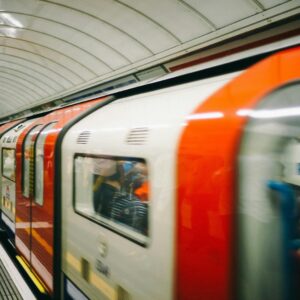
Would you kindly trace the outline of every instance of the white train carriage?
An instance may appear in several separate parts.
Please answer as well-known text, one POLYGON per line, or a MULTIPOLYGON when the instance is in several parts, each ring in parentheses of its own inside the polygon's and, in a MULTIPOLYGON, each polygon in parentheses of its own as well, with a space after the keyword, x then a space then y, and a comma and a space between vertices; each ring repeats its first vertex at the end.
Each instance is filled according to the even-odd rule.
POLYGON ((101 108, 82 119, 67 132, 62 143, 62 264, 66 293, 75 299, 162 299, 244 299, 298 299, 299 261, 298 202, 299 160, 294 147, 299 138, 299 83, 300 73, 293 67, 300 62, 299 47, 275 55, 240 74, 232 74, 180 85, 117 100, 101 108), (285 202, 291 211, 286 213, 285 202), (287 158, 292 151, 294 158, 287 158), (279 165, 287 166, 280 170, 279 165))
POLYGON ((176 157, 179 138, 186 124, 186 117, 204 100, 236 75, 236 73, 215 78, 187 84, 115 101, 88 116, 72 127, 64 139, 62 147, 63 155, 62 159, 63 205, 62 213, 63 217, 62 235, 63 245, 63 270, 67 278, 67 284, 72 295, 75 286, 79 286, 90 299, 117 299, 121 294, 132 299, 173 299, 174 291, 175 220, 176 206, 176 157), (147 181, 148 187, 144 188, 137 180, 147 181), (114 192, 107 192, 103 185, 111 186, 114 192), (112 203, 94 203, 107 201, 112 203), (143 204, 143 208, 139 207, 139 202, 143 204))
MULTIPOLYGON (((1 217, 3 224, 7 227, 7 231, 10 236, 14 236, 15 232, 15 222, 16 200, 16 182, 17 178, 16 169, 16 149, 19 136, 23 133, 23 131, 35 121, 35 119, 29 119, 31 120, 26 120, 16 125, 5 133, 0 140, 0 167, 1 165, 0 173, 1 189, 0 193, 1 197, 1 210, 2 212, 1 217)), ((19 178, 21 178, 21 174, 19 174, 19 178)))

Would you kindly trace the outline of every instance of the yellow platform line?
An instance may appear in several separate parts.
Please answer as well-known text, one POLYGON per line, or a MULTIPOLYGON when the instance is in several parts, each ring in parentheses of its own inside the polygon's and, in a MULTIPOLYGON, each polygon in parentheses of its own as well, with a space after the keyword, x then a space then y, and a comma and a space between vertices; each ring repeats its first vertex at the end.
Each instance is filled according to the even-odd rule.
POLYGON ((31 270, 26 262, 21 256, 17 255, 16 257, 18 261, 23 268, 26 272, 35 285, 41 293, 46 294, 47 292, 45 287, 42 282, 35 273, 31 270))

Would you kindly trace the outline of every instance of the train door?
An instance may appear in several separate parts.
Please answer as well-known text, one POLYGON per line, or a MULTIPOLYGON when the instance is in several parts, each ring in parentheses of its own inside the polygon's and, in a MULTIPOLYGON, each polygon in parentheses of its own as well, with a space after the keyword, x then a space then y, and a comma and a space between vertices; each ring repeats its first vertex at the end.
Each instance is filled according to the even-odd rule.
MULTIPOLYGON (((149 213, 148 178, 148 165, 144 158, 136 157, 113 157, 76 154, 74 158, 74 208, 77 214, 82 216, 82 220, 92 221, 90 229, 94 228, 94 233, 87 233, 86 237, 78 234, 78 238, 86 241, 80 244, 80 248, 76 250, 79 240, 74 240, 74 246, 70 245, 67 257, 69 263, 73 258, 81 257, 81 271, 83 278, 93 286, 98 287, 98 291, 91 294, 94 299, 98 293, 101 299, 115 299, 122 296, 129 300, 130 292, 112 278, 111 273, 122 267, 116 256, 118 251, 109 236, 114 235, 120 236, 120 246, 124 251, 128 247, 127 251, 136 251, 136 255, 141 256, 140 252, 145 252, 149 244, 149 223, 148 219, 149 213), (108 233, 96 227, 102 226, 113 233, 108 233), (116 258, 115 263, 111 261, 112 257, 116 258), (96 244, 97 252, 93 249, 96 244), (97 271, 92 271, 93 267, 97 271)), ((133 277, 137 274, 131 275, 127 277, 133 277)))
POLYGON ((21 134, 34 120, 28 120, 16 126, 3 135, 1 139, 0 145, 1 159, 0 157, 1 165, 1 198, 2 220, 4 224, 5 229, 8 234, 13 242, 15 233, 15 222, 16 200, 16 181, 17 177, 16 162, 16 147, 18 139, 21 134))
MULTIPOLYGON (((17 124, 21 122, 20 120, 18 121, 13 121, 0 126, 0 138, 9 130, 17 124)), ((3 176, 0 176, 0 228, 0 233, 5 233, 5 229, 1 228, 3 227, 1 213, 2 215, 2 208, 1 210, 2 204, 2 195, 1 197, 2 189, 2 183, 1 177, 3 176)), ((0 167, 2 163, 1 156, 0 154, 0 156, 0 167)), ((1 166, 0 168, 0 173, 1 171, 1 166)))
MULTIPOLYGON (((54 273, 60 271, 58 247, 54 242, 55 236, 55 227, 60 225, 54 222, 56 212, 54 211, 55 169, 54 167, 56 158, 55 152, 57 140, 61 131, 66 124, 85 110, 102 99, 97 99, 93 101, 64 108, 53 112, 39 119, 37 123, 32 126, 22 138, 22 143, 18 150, 19 158, 17 161, 17 165, 21 171, 20 178, 18 187, 19 193, 17 204, 17 221, 16 244, 18 252, 24 257, 37 276, 38 287, 43 293, 48 292, 52 297, 59 289, 58 285, 54 285, 54 273)), ((56 235, 56 240, 60 239, 56 235)))
POLYGON ((31 266, 37 271, 39 275, 49 288, 52 290, 53 286, 53 226, 54 228, 53 219, 53 201, 47 194, 49 190, 53 190, 52 186, 54 182, 49 182, 49 178, 52 178, 52 174, 50 174, 49 166, 45 165, 50 161, 45 159, 45 143, 48 135, 53 132, 53 128, 58 122, 51 122, 44 126, 36 138, 34 148, 34 153, 33 157, 34 161, 33 180, 33 193, 31 209, 32 209, 30 218, 31 230, 31 247, 30 251, 31 255, 31 266))
POLYGON ((263 99, 258 106, 248 112, 249 119, 244 131, 238 162, 238 242, 239 255, 238 262, 238 289, 239 299, 246 300, 254 299, 261 300, 265 299, 292 300, 299 299, 300 295, 299 287, 300 283, 300 164, 300 97, 300 83, 292 83, 276 90, 263 99))
POLYGON ((35 270, 39 271, 39 275, 50 289, 52 286, 52 262, 53 258, 52 254, 53 218, 51 208, 48 214, 44 212, 49 210, 41 208, 51 204, 44 204, 44 148, 46 137, 57 122, 52 122, 45 125, 40 124, 32 127, 24 139, 22 147, 22 168, 23 172, 22 177, 22 195, 19 199, 17 209, 17 225, 16 246, 29 263, 35 270))
POLYGON ((19 174, 21 183, 19 186, 17 202, 16 209, 16 222, 17 226, 16 231, 16 246, 20 253, 30 262, 30 240, 31 228, 30 224, 31 208, 31 198, 33 194, 33 169, 34 163, 33 159, 34 141, 36 136, 41 129, 43 125, 39 124, 32 127, 26 134, 23 141, 22 145, 20 145, 20 151, 19 159, 17 162, 17 168, 23 171, 19 174))

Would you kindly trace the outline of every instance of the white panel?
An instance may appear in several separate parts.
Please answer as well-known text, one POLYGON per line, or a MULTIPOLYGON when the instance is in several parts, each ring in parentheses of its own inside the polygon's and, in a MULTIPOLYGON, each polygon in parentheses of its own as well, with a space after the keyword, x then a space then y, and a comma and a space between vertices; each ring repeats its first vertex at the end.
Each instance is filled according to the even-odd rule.
POLYGON ((18 92, 22 94, 24 98, 28 99, 32 102, 40 99, 39 95, 36 94, 35 91, 31 90, 24 86, 17 83, 17 82, 7 79, 2 76, 0 78, 0 84, 1 86, 5 86, 14 92, 18 92))
POLYGON ((0 79, 1 85, 0 87, 1 91, 1 95, 3 96, 5 95, 10 98, 10 102, 15 102, 21 104, 31 103, 35 98, 27 94, 29 93, 24 93, 22 90, 22 89, 11 88, 11 85, 7 84, 5 84, 4 80, 6 80, 6 78, 4 78, 1 76, 0 75, 0 79))
POLYGON ((42 97, 46 97, 48 94, 45 90, 41 89, 36 83, 30 81, 30 78, 23 76, 17 76, 14 74, 7 72, 2 71, 0 75, 11 80, 16 81, 14 82, 19 82, 24 85, 34 90, 42 97))
POLYGON ((91 70, 96 69, 100 70, 98 72, 110 71, 110 65, 114 66, 115 65, 117 66, 124 65, 124 59, 119 55, 115 53, 111 53, 112 58, 106 57, 108 53, 111 49, 107 47, 102 43, 95 41, 87 35, 71 28, 54 22, 50 22, 45 20, 36 18, 30 27, 31 29, 48 34, 50 39, 51 35, 53 40, 50 42, 56 43, 55 48, 60 49, 73 57, 82 57, 82 64, 91 70), (56 42, 53 37, 57 38, 56 42), (104 55, 104 59, 100 59, 104 55), (101 60, 105 60, 104 64, 101 60), (117 63, 113 61, 113 60, 117 60, 117 63))
POLYGON ((179 1, 165 0, 164 1, 158 0, 147 1, 129 0, 123 0, 119 2, 125 3, 140 11, 154 20, 164 28, 168 30, 178 38, 182 42, 198 37, 207 33, 211 31, 211 29, 201 18, 197 13, 185 6, 179 1))
POLYGON ((0 95, 1 112, 2 112, 6 114, 7 113, 11 113, 14 108, 15 103, 11 103, 7 102, 10 100, 7 97, 0 95))
POLYGON ((13 0, 15 1, 7 0, 1 0, 1 10, 6 11, 17 11, 31 13, 35 13, 38 6, 37 4, 41 4, 42 2, 39 3, 39 1, 31 0, 25 0, 27 1, 21 0, 13 0))
POLYGON ((29 103, 28 100, 26 102, 26 98, 21 95, 20 95, 17 93, 5 88, 6 87, 0 87, 0 93, 2 97, 5 97, 6 104, 7 104, 13 107, 21 107, 29 103))
POLYGON ((105 23, 94 20, 86 23, 82 30, 92 35, 99 40, 100 40, 111 46, 114 49, 122 54, 127 59, 132 62, 138 61, 147 57, 151 55, 151 52, 144 47, 133 39, 128 36, 127 34, 117 30, 105 23))
POLYGON ((21 82, 25 82, 29 83, 26 85, 29 86, 34 87, 34 90, 36 90, 40 92, 40 95, 44 95, 45 96, 50 94, 53 93, 53 90, 49 89, 46 84, 45 84, 41 82, 37 82, 32 78, 25 73, 22 73, 18 71, 13 70, 0 67, 0 77, 2 76, 8 78, 18 81, 18 80, 21 82))
POLYGON ((91 267, 94 271, 96 259, 100 259, 111 270, 109 278, 101 277, 107 285, 114 286, 119 285, 129 293, 132 300, 168 300, 173 299, 174 253, 174 229, 176 225, 174 219, 175 207, 174 203, 175 181, 174 175, 176 166, 175 162, 177 142, 185 122, 185 117, 210 95, 235 75, 231 74, 175 87, 119 100, 96 111, 73 126, 66 136, 63 143, 63 179, 64 183, 63 196, 63 213, 65 217, 63 221, 64 259, 65 272, 76 284, 81 286, 88 297, 92 299, 97 299, 96 289, 84 283, 82 277, 74 272, 67 263, 68 254, 86 259, 91 262, 91 267), (112 155, 130 157, 138 157, 146 159, 149 172, 150 198, 150 241, 148 247, 142 247, 74 213, 72 206, 72 171, 74 152, 101 155, 112 155), (126 138, 131 128, 147 127, 149 131, 147 141, 144 145, 134 146, 126 143, 126 138), (79 133, 86 130, 91 131, 91 138, 88 145, 77 145, 76 141, 79 133), (97 246, 100 239, 105 241, 108 248, 107 256, 100 258, 97 246), (86 243, 81 243, 84 236, 86 243), (172 114, 168 113, 172 106, 172 114))
MULTIPOLYGON (((156 53, 179 44, 179 42, 166 31, 162 30, 159 26, 135 11, 129 9, 119 3, 108 0, 100 0, 96 1, 90 0, 85 1, 77 0, 65 0, 64 3, 77 9, 82 10, 107 22, 127 33, 153 52, 156 53)), ((54 1, 58 3, 61 1, 54 1)))
POLYGON ((37 63, 23 58, 10 55, 6 53, 4 54, 0 53, 0 61, 15 64, 31 70, 37 74, 43 74, 58 85, 65 89, 71 86, 72 86, 71 82, 62 76, 60 73, 56 72, 56 73, 50 69, 37 63))
POLYGON ((192 0, 185 0, 185 1, 207 17, 210 20, 220 28, 253 15, 258 12, 261 10, 256 11, 255 6, 250 4, 250 1, 232 0, 221 1, 217 0, 204 1, 192 0))
POLYGON ((19 70, 10 69, 3 67, 0 66, 0 76, 3 75, 8 76, 13 78, 14 77, 17 79, 23 80, 27 82, 33 86, 35 86, 36 89, 40 91, 41 94, 47 95, 53 93, 53 89, 51 89, 44 83, 38 79, 32 77, 25 73, 21 72, 17 71, 19 70))
MULTIPOLYGON (((68 66, 64 66, 60 64, 45 57, 37 55, 33 53, 27 52, 25 52, 22 50, 10 48, 6 48, 5 50, 5 54, 21 57, 31 61, 36 62, 62 75, 75 84, 81 84, 83 80, 75 73, 68 68, 68 66)), ((0 53, 2 53, 3 49, 2 50, 0 46, 0 53)))
POLYGON ((40 20, 36 20, 29 29, 33 31, 27 31, 22 35, 25 39, 28 35, 32 35, 37 41, 37 43, 42 42, 43 44, 48 43, 49 48, 54 47, 58 51, 67 55, 74 59, 79 61, 78 57, 82 57, 81 64, 91 71, 93 70, 93 64, 96 69, 102 70, 102 72, 109 71, 109 68, 106 66, 95 57, 86 50, 81 48, 82 45, 86 45, 88 42, 86 35, 81 35, 77 45, 76 42, 72 41, 72 37, 76 32, 68 30, 68 27, 61 26, 55 23, 51 23, 49 26, 49 22, 44 22, 40 20))
POLYGON ((12 62, 1 61, 1 58, 0 61, 0 66, 6 69, 14 69, 22 73, 24 73, 38 81, 42 82, 45 84, 54 91, 58 92, 63 90, 63 88, 58 83, 54 81, 50 78, 46 76, 42 73, 37 73, 35 70, 29 69, 21 65, 15 64, 10 63, 12 62))
POLYGON ((16 113, 16 107, 23 107, 20 105, 18 106, 17 104, 13 102, 11 103, 7 102, 9 101, 9 98, 1 96, 0 97, 1 113, 9 114, 16 113))
MULTIPOLYGON (((2 0, 0 14, 0 61, 4 73, 10 68, 15 70, 15 78, 3 78, 1 84, 11 80, 14 84, 5 86, 13 88, 19 84, 23 89, 22 93, 31 88, 32 103, 42 103, 84 88, 149 68, 177 57, 218 43, 294 15, 300 12, 299 0, 212 0, 206 1, 190 0, 69 0, 2 0), (25 73, 30 85, 21 82, 18 76, 25 73), (39 98, 33 96, 38 94, 39 98)), ((0 118, 5 110, 1 108, 0 118)))
POLYGON ((29 80, 32 81, 38 85, 46 91, 50 93, 57 92, 58 92, 62 89, 57 89, 57 86, 53 86, 51 81, 48 80, 46 76, 36 74, 30 70, 27 70, 17 65, 8 64, 0 61, 0 69, 10 73, 11 74, 15 74, 18 76, 24 76, 31 79, 29 80))
MULTIPOLYGON (((123 57, 122 52, 113 49, 108 45, 94 38, 88 31, 84 32, 82 30, 91 20, 92 18, 83 14, 79 14, 78 12, 72 13, 72 10, 57 6, 49 5, 43 10, 39 12, 39 16, 51 19, 54 16, 64 15, 64 17, 57 21, 50 21, 39 18, 35 18, 31 28, 38 30, 39 27, 42 31, 64 40, 65 36, 69 37, 67 41, 82 50, 82 62, 91 68, 99 69, 99 73, 102 70, 108 71, 108 67, 115 69, 128 63, 129 61, 123 57), (77 29, 70 26, 71 20, 78 20, 77 29), (103 60, 108 66, 104 66, 103 60), (81 28, 78 26, 82 24, 81 28)), ((101 32, 102 23, 98 21, 98 32, 101 32)))
POLYGON ((70 7, 58 6, 62 2, 58 2, 57 5, 48 3, 47 8, 38 12, 38 16, 51 19, 59 23, 65 24, 92 37, 96 40, 110 46, 124 55, 132 61, 138 60, 145 57, 151 53, 139 42, 133 38, 121 28, 116 28, 101 18, 93 10, 91 15, 84 12, 87 4, 83 3, 82 11, 76 9, 72 9, 72 3, 70 3, 70 7), (129 50, 131 51, 124 51, 124 47, 129 50), (56 13, 51 13, 54 9, 56 13))
POLYGON ((52 38, 49 39, 45 36, 39 33, 35 32, 25 31, 22 36, 22 40, 8 38, 4 41, 6 46, 24 50, 39 55, 41 55, 53 61, 62 65, 62 66, 66 66, 74 72, 79 75, 85 80, 91 79, 95 76, 94 72, 89 70, 86 66, 82 64, 77 61, 78 57, 73 57, 69 56, 68 52, 64 52, 59 50, 60 47, 55 42, 54 44, 52 38))
MULTIPOLYGON (((260 2, 266 9, 282 4, 288 2, 288 0, 260 0, 260 2)), ((299 4, 300 6, 300 3, 299 4)))

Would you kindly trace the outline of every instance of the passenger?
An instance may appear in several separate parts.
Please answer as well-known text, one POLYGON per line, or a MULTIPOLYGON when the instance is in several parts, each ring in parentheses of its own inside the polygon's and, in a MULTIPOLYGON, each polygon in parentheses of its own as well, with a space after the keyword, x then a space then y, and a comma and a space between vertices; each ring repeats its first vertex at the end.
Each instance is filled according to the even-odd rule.
POLYGON ((112 210, 112 219, 117 222, 124 224, 138 232, 147 235, 148 233, 148 205, 142 202, 138 198, 134 196, 130 198, 128 197, 128 193, 117 192, 114 197, 113 205, 112 210))
POLYGON ((116 192, 120 190, 121 187, 120 180, 121 175, 117 167, 117 162, 111 159, 98 158, 94 160, 94 183, 93 192, 94 190, 93 198, 94 208, 95 212, 106 218, 111 218, 112 200, 116 192))
MULTIPOLYGON (((148 174, 146 165, 142 162, 136 162, 132 167, 125 175, 124 184, 126 187, 127 192, 138 197, 138 194, 142 194, 142 192, 147 192, 148 186, 147 182, 148 180, 148 174), (144 185, 144 186, 138 193, 137 191, 144 185)), ((143 196, 144 200, 147 200, 148 195, 144 194, 143 196)))
MULTIPOLYGON (((123 167, 127 171, 124 176, 124 180, 120 191, 116 193, 113 200, 112 217, 115 221, 126 225, 130 227, 136 231, 141 233, 147 235, 148 223, 148 205, 142 202, 142 198, 145 202, 148 201, 148 194, 147 171, 145 163, 139 162, 131 163, 131 167, 126 169, 123 167)), ((128 163, 125 164, 128 167, 128 163)))
POLYGON ((117 161, 110 159, 98 158, 94 160, 93 168, 94 178, 94 195, 93 200, 95 212, 101 216, 111 220, 117 223, 121 223, 131 228, 140 233, 147 234, 148 222, 148 205, 142 202, 141 200, 148 201, 147 172, 145 164, 140 162, 136 163, 125 161, 117 161))
POLYGON ((149 196, 149 186, 148 181, 144 181, 141 186, 137 188, 134 192, 135 195, 143 202, 148 202, 149 196))

